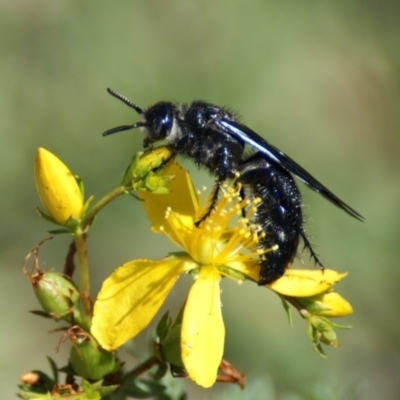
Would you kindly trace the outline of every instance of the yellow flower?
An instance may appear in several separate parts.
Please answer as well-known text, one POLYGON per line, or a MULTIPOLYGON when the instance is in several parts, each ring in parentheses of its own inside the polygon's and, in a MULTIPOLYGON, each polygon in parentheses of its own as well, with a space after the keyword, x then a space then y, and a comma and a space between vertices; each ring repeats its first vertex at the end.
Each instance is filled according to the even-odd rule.
POLYGON ((78 184, 74 176, 64 163, 53 154, 46 149, 40 148, 37 151, 35 163, 35 178, 36 186, 41 202, 54 221, 62 225, 71 220, 81 218, 84 208, 82 195, 78 184))
POLYGON ((209 387, 214 384, 223 353, 225 331, 222 318, 219 283, 222 275, 228 275, 230 269, 237 271, 243 280, 242 270, 247 270, 246 261, 258 269, 258 254, 256 249, 252 253, 246 249, 256 246, 257 236, 252 234, 245 221, 241 222, 238 227, 230 231, 227 227, 228 222, 241 213, 241 207, 237 199, 237 193, 228 188, 225 196, 219 201, 213 214, 198 229, 194 224, 204 211, 200 208, 198 199, 188 175, 175 163, 165 170, 166 175, 175 176, 169 185, 169 194, 158 195, 148 192, 140 192, 146 212, 152 223, 153 230, 165 234, 184 251, 159 261, 137 260, 129 262, 118 268, 104 283, 95 304, 92 328, 92 333, 104 348, 110 350, 117 348, 136 335, 147 326, 157 312, 179 276, 184 272, 195 271, 196 278, 186 302, 182 323, 181 338, 182 361, 190 377, 201 386, 209 387), (231 205, 231 210, 227 211, 227 205, 231 205))
MULTIPOLYGON (((211 215, 198 228, 195 224, 205 213, 207 206, 202 207, 188 175, 178 164, 170 163, 164 174, 175 177, 168 184, 169 194, 159 195, 149 192, 140 192, 144 208, 155 232, 163 233, 183 251, 171 255, 159 261, 145 260, 133 260, 119 267, 105 280, 95 303, 91 333, 106 350, 114 350, 135 336, 147 326, 159 309, 178 278, 181 274, 190 272, 195 279, 184 308, 180 338, 181 356, 183 364, 190 378, 200 386, 209 387, 215 383, 223 354, 225 331, 222 316, 219 282, 224 275, 239 282, 248 279, 257 282, 259 278, 259 255, 275 249, 266 249, 262 251, 258 248, 258 227, 249 222, 259 202, 239 199, 239 189, 226 186, 211 215), (241 218, 241 209, 245 207, 248 219, 241 218)), ((282 278, 269 286, 273 291, 290 296, 313 296, 324 292, 342 277, 334 271, 308 271, 288 270, 282 278)))

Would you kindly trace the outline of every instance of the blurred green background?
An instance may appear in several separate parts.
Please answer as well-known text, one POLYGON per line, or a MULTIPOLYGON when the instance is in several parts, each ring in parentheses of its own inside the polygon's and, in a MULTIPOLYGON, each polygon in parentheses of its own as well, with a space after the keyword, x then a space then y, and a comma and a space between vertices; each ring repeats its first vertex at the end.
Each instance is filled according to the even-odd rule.
MULTIPOLYGON (((34 212, 39 203, 33 183, 33 164, 36 147, 43 146, 56 154, 86 181, 86 193, 101 196, 118 183, 132 154, 142 148, 142 136, 138 130, 102 139, 101 132, 114 126, 137 121, 137 114, 107 94, 106 87, 113 87, 143 108, 159 100, 188 101, 202 99, 239 110, 244 122, 286 152, 364 216, 367 223, 357 222, 300 184, 303 191, 308 231, 325 265, 350 274, 338 289, 353 305, 356 313, 342 322, 353 325, 353 330, 339 332, 342 349, 328 349, 328 361, 315 354, 305 332, 305 323, 296 315, 293 329, 289 328, 278 298, 266 290, 223 281, 223 309, 227 332, 225 357, 248 376, 248 389, 244 392, 232 387, 227 398, 332 399, 397 399, 400 393, 399 268, 399 230, 400 30, 400 3, 392 1, 213 1, 130 1, 108 2, 3 0, 0 5, 1 159, 1 271, 0 398, 14 398, 19 374, 30 369, 47 368, 46 354, 63 364, 67 354, 54 352, 62 333, 47 333, 57 325, 27 312, 38 307, 28 281, 21 272, 22 259, 51 227, 34 212)), ((138 202, 122 197, 109 206, 97 221, 89 240, 89 260, 94 278, 92 288, 94 296, 104 278, 120 263, 138 257, 160 258, 173 249, 165 239, 151 234, 138 202)), ((41 258, 49 267, 61 270, 69 238, 59 237, 42 247, 41 258)), ((183 301, 190 280, 183 277, 169 299, 169 306, 176 310, 183 301)), ((229 389, 220 385, 206 392, 186 383, 194 398, 218 398, 229 389)), ((203 174, 200 179, 210 187, 213 179, 203 174)), ((301 254, 306 266, 310 266, 308 254, 301 254)))

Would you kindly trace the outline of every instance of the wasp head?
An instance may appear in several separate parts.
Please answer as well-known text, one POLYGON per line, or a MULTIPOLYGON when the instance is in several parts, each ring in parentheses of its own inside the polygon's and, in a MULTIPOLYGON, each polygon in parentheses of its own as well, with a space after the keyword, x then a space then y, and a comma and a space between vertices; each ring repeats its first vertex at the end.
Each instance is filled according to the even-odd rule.
POLYGON ((142 128, 144 132, 145 136, 143 144, 145 148, 149 147, 154 142, 166 139, 168 141, 173 141, 177 132, 175 125, 174 111, 175 107, 173 103, 167 102, 160 102, 150 107, 145 111, 133 103, 128 99, 109 88, 107 90, 109 94, 110 94, 135 110, 141 117, 142 121, 129 125, 124 125, 109 129, 103 133, 103 137, 114 133, 137 128, 142 128))
POLYGON ((175 120, 174 119, 174 107, 173 103, 167 102, 160 102, 147 109, 142 115, 143 119, 142 126, 144 129, 145 136, 143 144, 145 148, 149 147, 154 142, 166 139, 167 140, 171 139, 170 135, 173 130, 175 120))

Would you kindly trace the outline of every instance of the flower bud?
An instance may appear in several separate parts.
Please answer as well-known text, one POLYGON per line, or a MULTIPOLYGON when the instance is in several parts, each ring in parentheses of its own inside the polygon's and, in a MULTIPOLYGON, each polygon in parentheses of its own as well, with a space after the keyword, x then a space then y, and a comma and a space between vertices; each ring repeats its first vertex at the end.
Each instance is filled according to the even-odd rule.
POLYGON ((324 317, 313 316, 309 320, 309 334, 313 341, 316 347, 321 343, 334 347, 339 347, 339 343, 337 337, 337 335, 334 329, 337 326, 324 317))
POLYGON ((326 292, 316 296, 308 298, 298 298, 296 299, 309 313, 313 315, 317 315, 327 317, 343 317, 352 314, 353 310, 351 305, 339 294, 336 292, 326 292))
POLYGON ((104 350, 90 334, 78 327, 72 327, 70 330, 70 338, 73 343, 70 353, 70 364, 76 374, 86 379, 93 380, 100 380, 105 376, 117 372, 121 366, 114 353, 104 350))
POLYGON ((163 162, 171 157, 172 152, 171 147, 165 146, 161 146, 154 149, 147 150, 147 151, 135 154, 129 167, 124 177, 122 184, 135 190, 143 190, 158 194, 165 194, 169 192, 165 186, 171 179, 171 177, 160 174, 157 168, 162 166, 163 162))
POLYGON ((82 215, 84 207, 81 191, 75 178, 71 172, 63 162, 50 152, 40 147, 37 151, 35 163, 35 177, 36 187, 41 201, 46 210, 56 223, 63 225, 69 220, 74 219, 80 219, 82 215))
POLYGON ((76 323, 80 322, 80 313, 78 303, 80 295, 76 287, 67 279, 58 273, 53 271, 42 272, 38 270, 35 274, 28 274, 36 296, 43 310, 56 320, 63 319, 71 323, 76 323))

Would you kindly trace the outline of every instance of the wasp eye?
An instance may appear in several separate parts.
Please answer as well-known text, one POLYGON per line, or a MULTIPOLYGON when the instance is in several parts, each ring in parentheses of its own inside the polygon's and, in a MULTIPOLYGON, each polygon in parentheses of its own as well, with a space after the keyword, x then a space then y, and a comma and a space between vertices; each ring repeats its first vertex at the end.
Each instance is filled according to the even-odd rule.
POLYGON ((164 137, 168 136, 172 126, 172 120, 171 115, 167 114, 157 118, 154 122, 154 130, 158 133, 160 138, 164 138, 164 137))
POLYGON ((170 103, 163 102, 157 104, 148 110, 146 117, 147 121, 148 121, 151 132, 149 132, 151 137, 150 140, 152 142, 165 139, 171 131, 173 123, 173 118, 172 104, 170 103))

